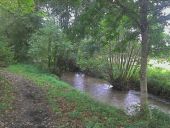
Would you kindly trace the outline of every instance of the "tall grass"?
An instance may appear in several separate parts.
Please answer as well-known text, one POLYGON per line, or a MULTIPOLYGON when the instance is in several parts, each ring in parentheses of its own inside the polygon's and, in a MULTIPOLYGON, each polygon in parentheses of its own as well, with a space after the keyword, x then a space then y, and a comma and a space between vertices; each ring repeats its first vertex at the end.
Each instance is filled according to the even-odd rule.
POLYGON ((170 71, 164 69, 152 67, 150 67, 148 71, 148 87, 149 91, 156 95, 164 97, 170 100, 170 71))
POLYGON ((150 67, 148 73, 148 82, 151 83, 156 86, 160 88, 168 89, 170 92, 170 71, 164 69, 158 68, 150 67))
MULTIPOLYGON (((148 72, 147 76, 148 82, 148 89, 149 93, 153 94, 157 96, 159 96, 163 98, 165 98, 169 100, 170 100, 170 71, 165 69, 154 67, 148 67, 148 72)), ((133 82, 132 85, 130 82, 130 87, 139 89, 140 87, 139 76, 139 72, 132 75, 134 76, 129 80, 133 82)))

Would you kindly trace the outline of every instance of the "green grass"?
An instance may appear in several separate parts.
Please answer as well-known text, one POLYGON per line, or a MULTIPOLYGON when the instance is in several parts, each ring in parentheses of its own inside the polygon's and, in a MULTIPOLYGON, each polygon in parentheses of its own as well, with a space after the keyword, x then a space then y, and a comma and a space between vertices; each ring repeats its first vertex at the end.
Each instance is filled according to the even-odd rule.
POLYGON ((170 71, 164 69, 158 68, 150 67, 148 71, 148 86, 149 90, 150 90, 156 95, 163 96, 161 97, 169 98, 170 100, 170 71))
POLYGON ((9 109, 11 109, 12 102, 14 98, 13 91, 12 87, 8 81, 1 77, 0 78, 0 114, 5 111, 9 109))
POLYGON ((37 84, 39 86, 47 90, 48 95, 47 93, 48 100, 53 110, 58 116, 59 120, 58 122, 59 128, 73 128, 77 127, 79 128, 83 127, 88 128, 169 128, 170 124, 170 116, 164 114, 160 112, 156 111, 153 112, 153 118, 150 120, 145 120, 141 119, 138 117, 132 118, 134 117, 128 117, 123 111, 110 106, 105 105, 101 103, 97 102, 93 100, 87 95, 76 90, 72 87, 64 82, 60 81, 55 75, 52 75, 48 73, 43 72, 32 66, 28 65, 23 65, 17 64, 19 65, 13 65, 7 68, 6 70, 23 76, 31 80, 37 84))
MULTIPOLYGON (((154 67, 150 66, 149 68, 148 66, 148 89, 149 93, 153 94, 157 96, 159 96, 166 99, 170 100, 170 71, 165 69, 154 67)), ((139 73, 137 73, 139 72, 135 73, 131 79, 134 83, 133 85, 132 83, 132 88, 136 88, 139 89, 140 87, 139 77, 139 73)))

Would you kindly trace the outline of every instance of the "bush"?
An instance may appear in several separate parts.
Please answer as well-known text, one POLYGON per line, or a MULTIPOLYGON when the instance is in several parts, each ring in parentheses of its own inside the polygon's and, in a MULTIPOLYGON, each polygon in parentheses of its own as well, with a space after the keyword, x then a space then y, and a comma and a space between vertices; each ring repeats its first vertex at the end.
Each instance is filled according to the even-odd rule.
POLYGON ((69 42, 65 35, 58 26, 53 24, 49 22, 49 23, 44 24, 44 26, 37 31, 37 32, 32 35, 29 41, 30 48, 28 52, 29 57, 32 58, 33 62, 38 65, 45 69, 49 69, 48 70, 56 73, 59 75, 67 68, 66 63, 69 57, 70 59, 72 54, 71 55, 72 46, 71 42, 69 42))
POLYGON ((12 64, 13 58, 13 54, 10 47, 9 48, 7 43, 0 40, 0 67, 3 67, 9 65, 11 62, 12 64))

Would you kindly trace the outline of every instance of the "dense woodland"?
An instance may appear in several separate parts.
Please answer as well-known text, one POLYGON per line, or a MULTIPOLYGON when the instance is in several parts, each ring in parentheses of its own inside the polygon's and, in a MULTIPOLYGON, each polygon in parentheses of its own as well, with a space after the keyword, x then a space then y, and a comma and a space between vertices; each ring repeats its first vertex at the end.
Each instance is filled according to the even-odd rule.
POLYGON ((23 0, 0 0, 0 66, 3 67, 18 63, 35 65, 47 71, 60 77, 63 73, 68 71, 75 72, 84 72, 85 74, 107 80, 113 85, 113 89, 122 90, 127 90, 131 88, 140 90, 141 94, 141 113, 143 113, 150 117, 150 113, 148 109, 147 100, 148 91, 153 94, 166 99, 170 101, 170 83, 169 79, 170 75, 170 71, 154 67, 148 63, 151 59, 155 59, 159 61, 170 61, 170 34, 165 31, 170 22, 170 14, 165 10, 170 7, 170 0, 23 0))

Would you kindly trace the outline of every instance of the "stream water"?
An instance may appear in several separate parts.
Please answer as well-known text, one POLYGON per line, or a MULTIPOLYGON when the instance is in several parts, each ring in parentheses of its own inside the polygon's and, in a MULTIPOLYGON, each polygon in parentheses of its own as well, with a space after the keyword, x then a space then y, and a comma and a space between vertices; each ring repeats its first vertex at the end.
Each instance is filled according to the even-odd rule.
MULTIPOLYGON (((139 104, 140 102, 140 92, 138 91, 133 90, 125 91, 118 91, 111 89, 111 85, 107 82, 100 79, 95 78, 79 73, 64 73, 61 79, 70 84, 75 88, 81 91, 85 92, 91 96, 89 97, 91 97, 96 100, 112 106, 114 106, 118 108, 124 109, 124 110, 127 114, 131 114, 134 113, 135 109, 133 106, 135 106, 139 104)), ((153 108, 157 108, 166 113, 170 114, 170 102, 164 100, 150 94, 149 95, 148 97, 149 101, 149 106, 153 108)))

